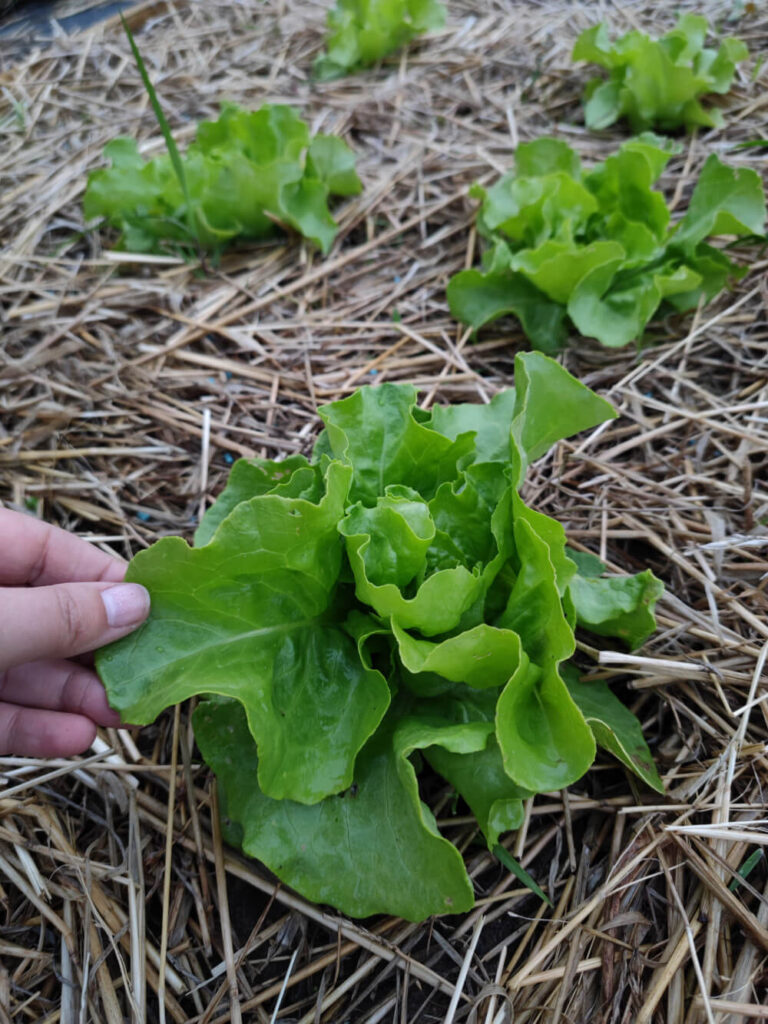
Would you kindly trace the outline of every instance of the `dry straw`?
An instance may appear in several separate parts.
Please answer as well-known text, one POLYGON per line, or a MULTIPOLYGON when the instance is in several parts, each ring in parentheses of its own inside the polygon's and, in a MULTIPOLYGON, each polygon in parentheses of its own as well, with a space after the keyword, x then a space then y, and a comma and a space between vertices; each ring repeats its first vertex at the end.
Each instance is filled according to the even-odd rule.
MULTIPOLYGON (((357 924, 314 906, 281 887, 263 867, 224 847, 211 815, 216 790, 195 752, 187 707, 138 732, 106 731, 94 756, 61 763, 5 758, 0 762, 0 1021, 62 1022, 386 1021, 691 1023, 766 1020, 768 945, 768 873, 765 868, 768 715, 763 667, 767 643, 768 400, 765 256, 752 250, 750 276, 696 315, 656 322, 653 347, 608 352, 578 339, 564 357, 568 368, 615 401, 622 418, 558 448, 532 470, 525 497, 566 524, 572 543, 601 554, 616 572, 651 566, 667 585, 658 634, 638 655, 597 655, 586 636, 580 646, 584 668, 612 682, 638 713, 666 781, 667 798, 649 793, 607 759, 566 793, 545 794, 529 803, 523 829, 506 843, 552 897, 554 910, 539 903, 479 845, 471 818, 451 816, 450 794, 436 794, 442 824, 465 852, 480 904, 467 916, 415 925, 384 918, 357 924)), ((358 151, 365 191, 339 209, 340 238, 326 261, 293 238, 233 253, 217 268, 110 252, 108 235, 84 230, 80 204, 87 174, 115 133, 135 135, 149 154, 162 144, 125 39, 114 21, 42 46, 0 41, 0 301, 3 357, 0 372, 0 493, 5 503, 37 513, 127 557, 166 533, 190 536, 201 507, 220 490, 233 457, 307 451, 317 426, 316 405, 378 380, 415 381, 427 401, 489 399, 509 378, 522 335, 514 322, 498 324, 475 343, 446 314, 447 276, 477 258, 467 186, 509 166, 515 143, 555 131, 591 162, 616 146, 618 134, 590 135, 579 126, 578 91, 584 75, 568 59, 575 33, 602 14, 620 31, 636 25, 660 33, 672 22, 663 5, 455 0, 447 29, 370 73, 314 87, 307 75, 321 40, 324 5, 277 0, 210 3, 159 0, 132 9, 132 25, 180 144, 224 97, 252 107, 266 100, 292 102, 316 129, 342 133, 358 151)), ((768 66, 753 62, 739 69, 723 132, 689 136, 661 182, 680 210, 706 156, 714 150, 733 164, 765 169, 765 152, 733 144, 765 136, 768 66)), ((697 3, 724 32, 741 34, 756 55, 768 47, 768 19, 761 4, 697 3)))

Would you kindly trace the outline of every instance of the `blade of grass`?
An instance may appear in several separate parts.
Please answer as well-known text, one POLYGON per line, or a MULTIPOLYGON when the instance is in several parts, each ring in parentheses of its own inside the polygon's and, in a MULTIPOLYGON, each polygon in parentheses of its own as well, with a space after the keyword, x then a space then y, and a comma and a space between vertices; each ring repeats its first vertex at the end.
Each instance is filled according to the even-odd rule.
POLYGON ((131 31, 123 14, 121 13, 121 22, 127 37, 144 86, 148 94, 152 108, 166 144, 173 168, 179 182, 185 200, 187 228, 191 236, 195 237, 191 217, 191 203, 183 165, 180 154, 172 135, 171 130, 160 105, 158 97, 149 77, 148 72, 131 31))
POLYGON ((746 879, 753 869, 759 862, 763 858, 764 854, 762 848, 758 847, 744 862, 738 870, 737 876, 730 883, 729 888, 733 893, 740 886, 740 879, 746 879))
POLYGON ((530 875, 508 852, 504 847, 499 844, 494 847, 493 854, 515 877, 533 893, 550 907, 552 907, 552 903, 540 887, 530 875))

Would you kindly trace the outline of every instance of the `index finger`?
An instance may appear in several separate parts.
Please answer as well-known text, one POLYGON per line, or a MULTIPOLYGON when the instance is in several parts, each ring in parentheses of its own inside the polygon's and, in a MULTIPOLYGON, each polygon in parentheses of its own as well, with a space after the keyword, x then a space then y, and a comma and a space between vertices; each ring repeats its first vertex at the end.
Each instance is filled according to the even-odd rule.
POLYGON ((123 579, 126 565, 118 559, 106 554, 87 542, 61 529, 24 514, 0 508, 0 549, 4 553, 0 563, 0 585, 45 586, 68 582, 110 581, 117 582, 123 579))

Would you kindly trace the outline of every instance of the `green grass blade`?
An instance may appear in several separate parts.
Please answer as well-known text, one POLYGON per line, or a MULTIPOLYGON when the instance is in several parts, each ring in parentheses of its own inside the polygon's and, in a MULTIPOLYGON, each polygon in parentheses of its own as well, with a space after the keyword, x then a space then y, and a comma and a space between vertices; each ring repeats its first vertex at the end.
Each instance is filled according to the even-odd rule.
POLYGON ((734 892, 739 887, 741 879, 746 879, 753 869, 762 859, 764 855, 762 848, 758 847, 744 862, 738 870, 737 877, 734 877, 729 886, 730 891, 734 892))
POLYGON ((552 907, 552 903, 540 887, 530 875, 508 852, 501 844, 494 846, 493 855, 533 893, 550 907, 552 907))
POLYGON ((164 115, 155 90, 151 82, 145 65, 131 31, 123 14, 121 12, 121 21, 126 34, 144 86, 148 94, 152 108, 166 144, 174 171, 177 177, 184 196, 187 210, 187 224, 191 232, 191 204, 183 164, 179 152, 167 121, 164 115))

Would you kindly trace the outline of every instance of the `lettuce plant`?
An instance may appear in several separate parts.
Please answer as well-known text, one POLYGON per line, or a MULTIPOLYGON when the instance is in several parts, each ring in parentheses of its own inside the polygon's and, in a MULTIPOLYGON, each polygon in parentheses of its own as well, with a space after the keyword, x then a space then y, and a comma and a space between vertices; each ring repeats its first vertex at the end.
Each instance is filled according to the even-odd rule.
POLYGON ((640 31, 631 31, 610 43, 606 25, 601 23, 580 33, 573 50, 572 59, 595 63, 609 71, 607 80, 599 77, 592 80, 585 90, 585 121, 590 129, 603 129, 623 117, 628 120, 634 132, 656 127, 663 130, 694 126, 720 127, 723 117, 717 108, 704 109, 700 97, 714 93, 727 94, 734 76, 736 64, 749 56, 745 42, 733 37, 724 39, 717 50, 703 47, 707 31, 707 18, 690 13, 681 15, 674 29, 656 41, 640 31))
POLYGON ((314 68, 315 74, 319 79, 330 79, 342 76, 360 68, 370 66, 409 42, 418 35, 442 27, 445 21, 445 6, 438 0, 337 0, 336 6, 328 13, 327 20, 329 31, 326 50, 317 57, 314 68))
POLYGON ((182 157, 172 145, 170 152, 145 162, 132 138, 117 138, 104 149, 112 167, 91 172, 84 198, 85 218, 103 217, 122 234, 121 245, 130 251, 153 252, 190 248, 216 252, 235 239, 261 239, 273 235, 280 225, 294 229, 327 253, 338 231, 328 206, 329 195, 347 196, 359 193, 362 187, 355 171, 355 155, 339 137, 319 134, 311 138, 306 124, 290 106, 266 104, 251 113, 231 104, 223 104, 219 119, 199 124, 195 140, 182 157))
POLYGON ((137 632, 97 653, 97 665, 112 704, 129 722, 148 723, 170 704, 204 694, 193 718, 197 743, 219 779, 227 836, 305 896, 360 917, 383 911, 416 920, 435 913, 467 911, 474 899, 461 854, 438 830, 432 813, 421 797, 417 773, 429 765, 467 801, 490 848, 522 822, 524 797, 569 785, 588 771, 599 743, 656 789, 662 788, 637 721, 602 682, 584 682, 570 665, 576 624, 636 647, 654 630, 653 608, 662 588, 649 570, 630 577, 606 577, 599 559, 567 549, 562 525, 525 504, 519 492, 528 466, 560 439, 616 415, 610 406, 544 355, 529 352, 516 358, 516 388, 500 392, 488 405, 464 404, 421 410, 412 386, 384 384, 320 408, 324 426, 310 460, 296 454, 282 461, 239 460, 226 487, 200 523, 193 548, 180 538, 164 538, 132 560, 126 577, 149 587, 152 615, 137 632))
POLYGON ((483 255, 483 269, 463 270, 450 280, 447 292, 452 315, 476 329, 505 314, 516 314, 533 347, 549 352, 557 350, 567 338, 569 322, 584 336, 593 337, 608 347, 624 346, 640 335, 663 302, 670 310, 687 311, 720 292, 730 277, 740 278, 746 271, 706 239, 718 235, 747 236, 763 234, 766 202, 758 173, 748 168, 731 169, 712 154, 704 165, 683 218, 674 226, 663 195, 652 188, 677 145, 647 132, 624 143, 618 151, 590 171, 583 171, 578 156, 565 142, 547 137, 517 147, 516 170, 505 175, 488 190, 475 185, 470 194, 482 201, 477 220, 479 234, 489 243, 483 255))

